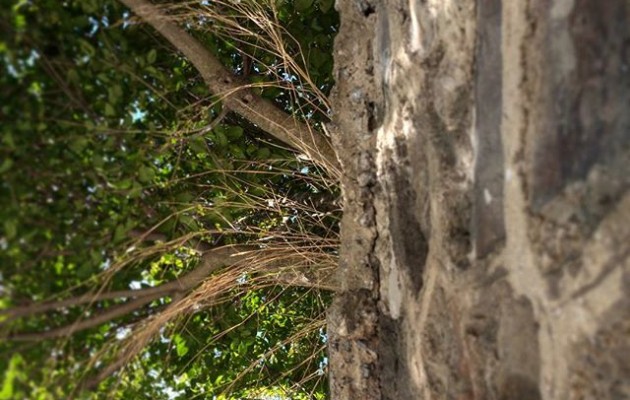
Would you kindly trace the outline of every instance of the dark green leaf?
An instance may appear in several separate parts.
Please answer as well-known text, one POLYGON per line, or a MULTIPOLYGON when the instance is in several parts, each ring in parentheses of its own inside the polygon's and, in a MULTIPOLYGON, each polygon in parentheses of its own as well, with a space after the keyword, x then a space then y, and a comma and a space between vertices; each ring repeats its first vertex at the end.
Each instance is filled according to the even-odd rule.
POLYGON ((9 158, 5 158, 0 165, 0 174, 2 174, 10 170, 13 165, 14 161, 9 158))
POLYGON ((295 7, 297 11, 303 12, 308 10, 312 7, 313 3, 313 0, 295 0, 295 7))
POLYGON ((322 12, 326 13, 331 9, 334 4, 334 0, 318 0, 318 4, 322 12))
POLYGON ((151 49, 147 55, 147 60, 148 64, 152 64, 156 61, 157 57, 157 52, 155 49, 151 49))

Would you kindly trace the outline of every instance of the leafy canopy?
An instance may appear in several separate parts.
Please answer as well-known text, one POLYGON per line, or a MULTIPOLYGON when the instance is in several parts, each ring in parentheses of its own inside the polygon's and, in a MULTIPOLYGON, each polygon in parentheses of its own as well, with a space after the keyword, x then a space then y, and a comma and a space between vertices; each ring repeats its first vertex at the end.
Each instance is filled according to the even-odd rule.
MULTIPOLYGON (((330 295, 316 287, 331 287, 319 273, 335 265, 338 216, 334 180, 261 129, 223 106, 224 93, 211 93, 192 64, 157 33, 114 0, 6 0, 0 9, 0 177, 0 372, 0 399, 115 398, 323 398, 326 393, 323 313, 330 295), (205 253, 226 245, 239 245, 247 255, 217 271, 198 289, 205 277, 182 293, 172 290, 152 297, 128 292, 158 288, 183 279, 206 262, 205 253), (137 307, 55 338, 51 332, 88 321, 129 304, 136 296, 148 300, 137 307), (132 359, 120 356, 146 337, 147 342, 132 359), (38 306, 65 300, 69 303, 36 312, 38 306), (106 374, 107 367, 122 364, 106 374)), ((332 82, 332 42, 338 21, 331 0, 227 1, 160 3, 162 13, 204 44, 233 74, 247 80, 256 93, 318 132, 330 113, 326 98, 332 82)))

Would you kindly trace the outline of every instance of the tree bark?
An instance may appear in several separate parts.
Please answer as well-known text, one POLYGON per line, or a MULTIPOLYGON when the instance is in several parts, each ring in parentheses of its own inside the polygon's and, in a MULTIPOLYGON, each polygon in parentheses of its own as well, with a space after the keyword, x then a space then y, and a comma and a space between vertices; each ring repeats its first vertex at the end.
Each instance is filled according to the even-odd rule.
POLYGON ((339 165, 335 152, 327 138, 293 116, 286 113, 275 106, 272 102, 257 95, 249 89, 249 83, 244 79, 237 77, 224 67, 216 57, 194 37, 174 23, 169 20, 162 10, 147 0, 120 0, 120 2, 129 8, 145 22, 149 24, 187 58, 199 72, 211 91, 222 99, 224 106, 237 113, 277 139, 304 153, 317 164, 327 170, 334 177, 339 177, 339 165))
POLYGON ((334 99, 339 135, 333 138, 343 166, 344 208, 340 270, 342 289, 329 313, 331 390, 333 399, 630 399, 630 261, 630 183, 627 178, 630 155, 630 73, 630 5, 624 0, 597 2, 586 0, 525 1, 487 0, 452 1, 338 1, 342 21, 335 50, 337 83, 334 99))

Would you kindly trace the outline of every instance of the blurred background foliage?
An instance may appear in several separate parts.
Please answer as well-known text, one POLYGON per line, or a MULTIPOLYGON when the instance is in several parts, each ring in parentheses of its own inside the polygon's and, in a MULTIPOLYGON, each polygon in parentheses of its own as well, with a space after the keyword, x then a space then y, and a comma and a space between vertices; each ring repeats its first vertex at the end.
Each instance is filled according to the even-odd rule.
MULTIPOLYGON (((187 235, 212 246, 241 243, 257 244, 266 238, 315 238, 326 242, 320 252, 334 256, 339 216, 336 183, 317 168, 249 122, 223 108, 220 94, 210 93, 194 68, 154 31, 114 0, 0 0, 0 309, 80 295, 94 288, 114 290, 154 286, 194 269, 198 260, 190 241, 138 255, 133 241, 139 231, 159 234, 167 242, 187 235)), ((20 342, 8 340, 15 332, 45 332, 117 303, 113 300, 89 304, 90 310, 69 307, 34 317, 1 322, 0 365, 0 399, 107 398, 133 399, 140 398, 322 398, 326 397, 324 313, 330 294, 315 287, 289 287, 280 284, 248 285, 248 274, 236 278, 224 299, 178 321, 169 321, 152 344, 120 373, 109 377, 93 389, 81 392, 82 382, 109 361, 118 341, 133 334, 132 327, 170 301, 167 297, 120 318, 62 339, 20 342)), ((339 22, 331 0, 209 1, 162 3, 164 12, 204 43, 235 75, 245 76, 262 96, 319 131, 331 114, 326 97, 332 86, 332 42, 339 22)))

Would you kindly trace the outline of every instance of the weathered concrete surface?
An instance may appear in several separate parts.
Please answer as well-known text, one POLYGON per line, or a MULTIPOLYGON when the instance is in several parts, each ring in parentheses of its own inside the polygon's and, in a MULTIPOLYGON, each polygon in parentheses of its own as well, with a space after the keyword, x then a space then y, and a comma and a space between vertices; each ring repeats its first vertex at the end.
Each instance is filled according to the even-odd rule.
POLYGON ((336 45, 336 122, 332 129, 343 168, 344 211, 340 276, 344 288, 330 311, 329 328, 332 398, 342 399, 630 399, 630 23, 630 4, 625 0, 476 0, 337 0, 342 22, 336 45))

